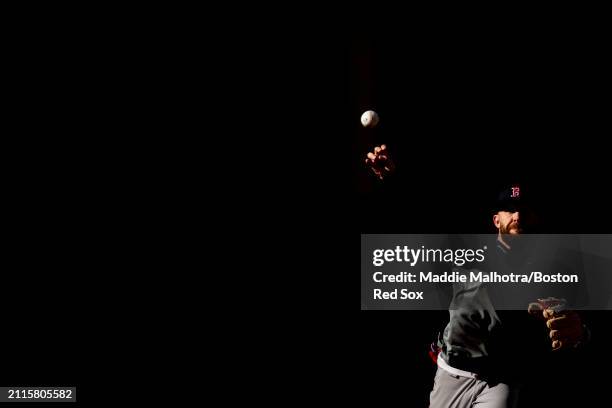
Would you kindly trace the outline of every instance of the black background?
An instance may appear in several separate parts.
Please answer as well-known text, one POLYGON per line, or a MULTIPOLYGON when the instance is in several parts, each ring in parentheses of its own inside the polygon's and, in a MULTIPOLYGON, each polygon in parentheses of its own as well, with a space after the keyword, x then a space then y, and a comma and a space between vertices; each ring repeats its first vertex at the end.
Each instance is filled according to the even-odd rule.
MULTIPOLYGON (((610 224, 606 216, 605 182, 607 155, 605 144, 606 118, 600 98, 611 90, 605 71, 607 66, 598 53, 573 53, 567 49, 520 49, 498 46, 494 48, 430 42, 423 46, 416 40, 373 39, 353 42, 350 65, 350 113, 347 119, 351 141, 352 183, 361 204, 373 212, 384 207, 391 229, 414 232, 492 232, 490 220, 482 211, 504 184, 519 183, 536 205, 546 232, 574 233, 605 232, 610 224), (398 165, 397 177, 384 185, 368 175, 363 166, 364 154, 384 142, 398 165), (382 118, 376 129, 363 129, 359 122, 360 114, 367 109, 375 109, 382 118), (380 200, 381 193, 390 197, 380 200)), ((364 230, 375 229, 372 218, 364 217, 364 230)))

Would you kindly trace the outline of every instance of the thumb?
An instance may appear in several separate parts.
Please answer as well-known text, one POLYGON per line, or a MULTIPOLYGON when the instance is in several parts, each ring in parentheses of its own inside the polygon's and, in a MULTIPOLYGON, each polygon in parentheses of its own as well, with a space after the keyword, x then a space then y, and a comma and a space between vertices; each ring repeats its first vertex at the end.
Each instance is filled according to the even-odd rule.
POLYGON ((544 307, 541 304, 536 302, 533 302, 528 305, 528 310, 529 314, 541 320, 546 320, 544 307))

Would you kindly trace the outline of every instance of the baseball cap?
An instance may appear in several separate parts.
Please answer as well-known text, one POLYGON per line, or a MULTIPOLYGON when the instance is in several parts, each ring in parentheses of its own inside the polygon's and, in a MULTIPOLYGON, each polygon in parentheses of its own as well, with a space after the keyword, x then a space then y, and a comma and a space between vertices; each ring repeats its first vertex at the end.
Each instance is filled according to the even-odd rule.
POLYGON ((522 186, 518 184, 513 184, 508 186, 507 186, 500 191, 494 206, 494 211, 508 211, 513 212, 525 209, 531 207, 527 197, 525 196, 525 192, 522 186))

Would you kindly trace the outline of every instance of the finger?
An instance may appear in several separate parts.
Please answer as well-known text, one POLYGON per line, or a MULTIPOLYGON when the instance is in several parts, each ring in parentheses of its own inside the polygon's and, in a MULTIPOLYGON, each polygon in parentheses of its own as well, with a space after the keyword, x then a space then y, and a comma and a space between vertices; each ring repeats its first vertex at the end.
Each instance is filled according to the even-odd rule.
POLYGON ((374 153, 370 152, 368 152, 367 156, 370 160, 374 161, 376 159, 376 155, 374 153))
POLYGON ((536 302, 533 302, 528 305, 528 313, 533 316, 540 319, 545 319, 544 315, 543 314, 544 309, 540 304, 536 302))
POLYGON ((580 320, 574 315, 561 315, 561 316, 548 320, 546 324, 549 329, 560 329, 569 328, 573 327, 580 326, 580 320))
POLYGON ((377 146, 377 147, 374 148, 374 153, 377 154, 381 151, 381 148, 377 146))
POLYGON ((382 151, 386 150, 387 146, 384 144, 383 144, 380 146, 381 150, 384 150, 382 151))
POLYGON ((572 340, 568 339, 562 338, 559 340, 554 340, 552 343, 553 352, 554 351, 563 349, 567 349, 573 347, 577 344, 577 341, 572 340))
POLYGON ((561 314, 560 313, 551 308, 546 308, 545 310, 544 308, 543 315, 546 320, 548 320, 557 317, 561 314))
POLYGON ((561 339, 560 335, 560 331, 558 330, 551 330, 549 334, 550 339, 553 340, 559 340, 561 339))
POLYGON ((566 317, 564 316, 559 316, 561 317, 551 318, 547 320, 546 324, 549 329, 559 329, 566 326, 565 325, 566 321, 566 317))
POLYGON ((556 340, 575 341, 579 340, 582 336, 582 331, 577 329, 572 329, 568 330, 551 330, 549 334, 551 340, 556 340))
POLYGON ((546 320, 559 317, 570 314, 573 312, 567 310, 550 308, 545 308, 543 314, 546 320))

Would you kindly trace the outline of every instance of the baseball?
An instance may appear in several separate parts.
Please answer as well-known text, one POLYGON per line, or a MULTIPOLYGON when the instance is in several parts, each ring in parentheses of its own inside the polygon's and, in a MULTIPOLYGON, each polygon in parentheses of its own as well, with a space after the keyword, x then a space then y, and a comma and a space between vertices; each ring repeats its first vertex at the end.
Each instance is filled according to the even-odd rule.
POLYGON ((378 114, 374 111, 372 110, 368 110, 363 113, 361 117, 361 121, 362 125, 366 128, 371 128, 375 127, 378 123, 379 122, 379 118, 378 114))

